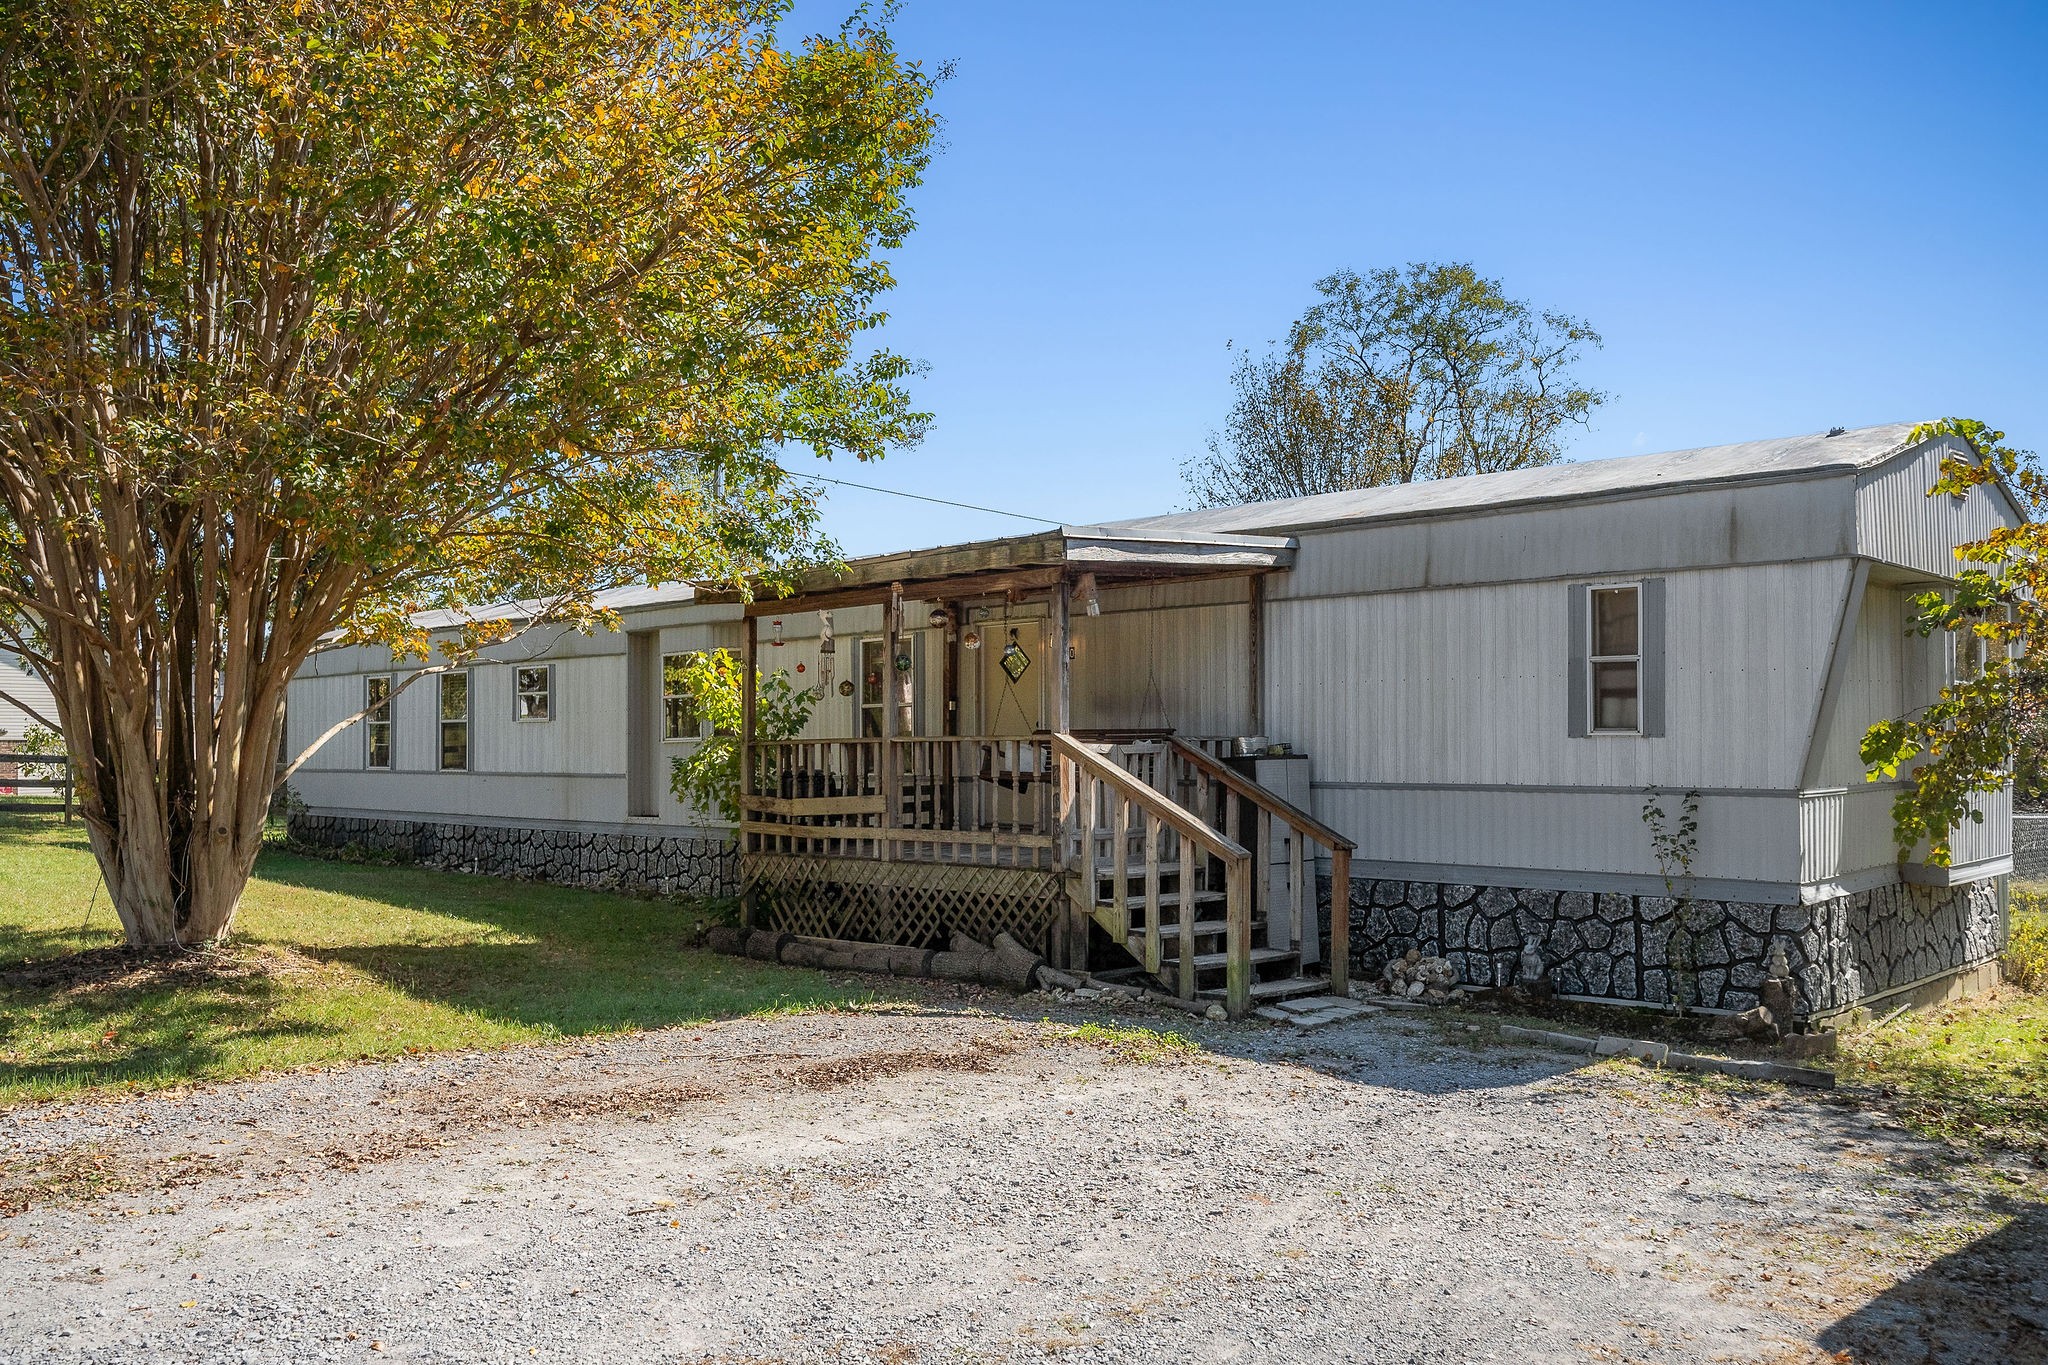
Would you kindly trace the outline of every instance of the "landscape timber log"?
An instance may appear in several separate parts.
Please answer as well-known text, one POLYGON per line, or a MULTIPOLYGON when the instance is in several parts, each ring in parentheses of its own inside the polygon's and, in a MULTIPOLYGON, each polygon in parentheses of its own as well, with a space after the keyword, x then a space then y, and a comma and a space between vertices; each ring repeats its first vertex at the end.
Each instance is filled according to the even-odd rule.
POLYGON ((853 946, 853 955, 856 969, 869 972, 903 977, 929 977, 931 973, 931 960, 934 954, 931 950, 883 945, 863 944, 853 946))
POLYGON ((787 965, 819 969, 827 968, 829 959, 835 955, 830 950, 819 945, 798 940, 785 944, 782 949, 780 960, 787 965))
POLYGON ((950 951, 957 954, 971 954, 988 955, 994 951, 990 946, 980 942, 963 933, 956 931, 950 936, 949 945, 950 951))
POLYGON ((930 972, 934 978, 959 981, 982 981, 989 966, 993 961, 993 954, 986 952, 968 952, 945 951, 933 953, 930 972))
POLYGON ((706 931, 704 943, 708 950, 728 955, 740 955, 744 953, 748 930, 730 925, 716 925, 706 931))
POLYGON ((1044 959, 1021 944, 1005 931, 997 935, 994 942, 994 974, 999 984, 1026 991, 1033 989, 1039 969, 1045 965, 1044 959))
POLYGON ((1081 977, 1075 976, 1050 966, 1042 966, 1038 972, 1038 984, 1043 989, 1058 989, 1075 990, 1081 988, 1088 983, 1081 977))
POLYGON ((756 930, 748 935, 745 946, 745 956, 761 961, 772 962, 781 961, 781 949, 793 939, 793 935, 765 930, 756 930))

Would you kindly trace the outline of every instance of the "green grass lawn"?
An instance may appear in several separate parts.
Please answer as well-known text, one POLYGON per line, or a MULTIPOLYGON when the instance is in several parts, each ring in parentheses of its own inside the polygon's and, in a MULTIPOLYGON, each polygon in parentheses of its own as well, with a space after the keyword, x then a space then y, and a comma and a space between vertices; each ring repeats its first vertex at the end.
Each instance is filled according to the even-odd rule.
POLYGON ((38 815, 0 813, 0 1106, 97 1087, 149 1087, 291 1067, 461 1047, 488 1047, 873 999, 870 986, 681 947, 706 912, 699 906, 400 867, 342 864, 271 850, 261 856, 228 948, 184 956, 138 958, 126 951, 81 827, 38 815))
POLYGON ((1988 994, 1940 1008, 1909 1013, 1880 1027, 1846 1033, 1838 1073, 1845 1082, 1875 1087, 1887 1095, 1906 1121, 1927 1134, 1971 1146, 1997 1144, 2048 1157, 2048 992, 2048 894, 2048 888, 2019 884, 2013 890, 2009 948, 2003 965, 2008 984, 1988 994))

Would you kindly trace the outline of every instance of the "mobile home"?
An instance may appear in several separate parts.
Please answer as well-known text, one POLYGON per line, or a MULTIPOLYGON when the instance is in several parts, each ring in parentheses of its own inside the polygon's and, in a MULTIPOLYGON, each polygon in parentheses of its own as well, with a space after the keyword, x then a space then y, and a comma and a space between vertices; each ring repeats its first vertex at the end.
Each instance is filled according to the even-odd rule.
POLYGON ((1811 1014, 1982 977, 2002 945, 2011 811, 2001 795, 1958 834, 1953 867, 1897 857, 1888 813, 1896 785, 1866 781, 1856 747, 1868 724, 1924 704, 1970 660, 1905 628, 1910 597, 1954 574, 1953 547, 2022 516, 1996 481, 1959 498, 1928 496, 1942 457, 1970 452, 1948 437, 1912 445, 1899 425, 1182 513, 859 560, 778 600, 717 601, 682 587, 617 595, 620 631, 589 637, 540 626, 466 669, 396 692, 410 670, 378 649, 333 649, 314 658, 292 688, 289 728, 300 742, 369 705, 296 779, 305 837, 392 845, 475 870, 681 891, 738 890, 758 925, 792 932, 921 944, 1010 930, 1070 962, 1125 955, 1186 995, 1213 990, 1233 1007, 1356 972, 1412 948, 1447 957, 1467 983, 1506 983, 1531 944, 1568 994, 1746 1008, 1777 954, 1792 966, 1811 1014), (816 698, 808 728, 793 739, 749 733, 742 821, 731 829, 676 801, 668 765, 703 735, 687 700, 665 685, 679 656, 717 646, 739 650, 816 698), (1657 846, 1689 806, 1697 810, 1696 839, 1657 846))

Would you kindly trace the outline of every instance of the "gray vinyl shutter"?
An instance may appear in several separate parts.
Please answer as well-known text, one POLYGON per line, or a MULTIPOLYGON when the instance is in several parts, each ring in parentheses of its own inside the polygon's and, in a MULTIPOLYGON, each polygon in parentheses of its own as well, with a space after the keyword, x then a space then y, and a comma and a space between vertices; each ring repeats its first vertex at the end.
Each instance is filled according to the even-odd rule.
POLYGON ((1569 621, 1567 637, 1568 641, 1568 736, 1585 737, 1588 733, 1589 585, 1584 583, 1568 584, 1569 621))
POLYGON ((1640 694, 1640 719, 1643 736, 1661 737, 1666 734, 1665 581, 1662 577, 1642 580, 1640 592, 1639 647, 1641 655, 1640 694))

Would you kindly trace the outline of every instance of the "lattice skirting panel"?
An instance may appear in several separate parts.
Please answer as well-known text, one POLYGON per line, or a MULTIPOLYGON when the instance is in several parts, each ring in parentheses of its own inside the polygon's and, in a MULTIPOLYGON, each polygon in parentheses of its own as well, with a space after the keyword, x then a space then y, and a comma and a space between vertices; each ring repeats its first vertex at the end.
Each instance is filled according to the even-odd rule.
POLYGON ((1044 950, 1048 933, 1068 904, 1060 873, 1039 870, 935 863, 893 862, 770 854, 745 854, 742 859, 742 879, 756 925, 776 931, 894 945, 942 947, 954 931, 986 943, 1005 930, 1025 944, 1044 950))

